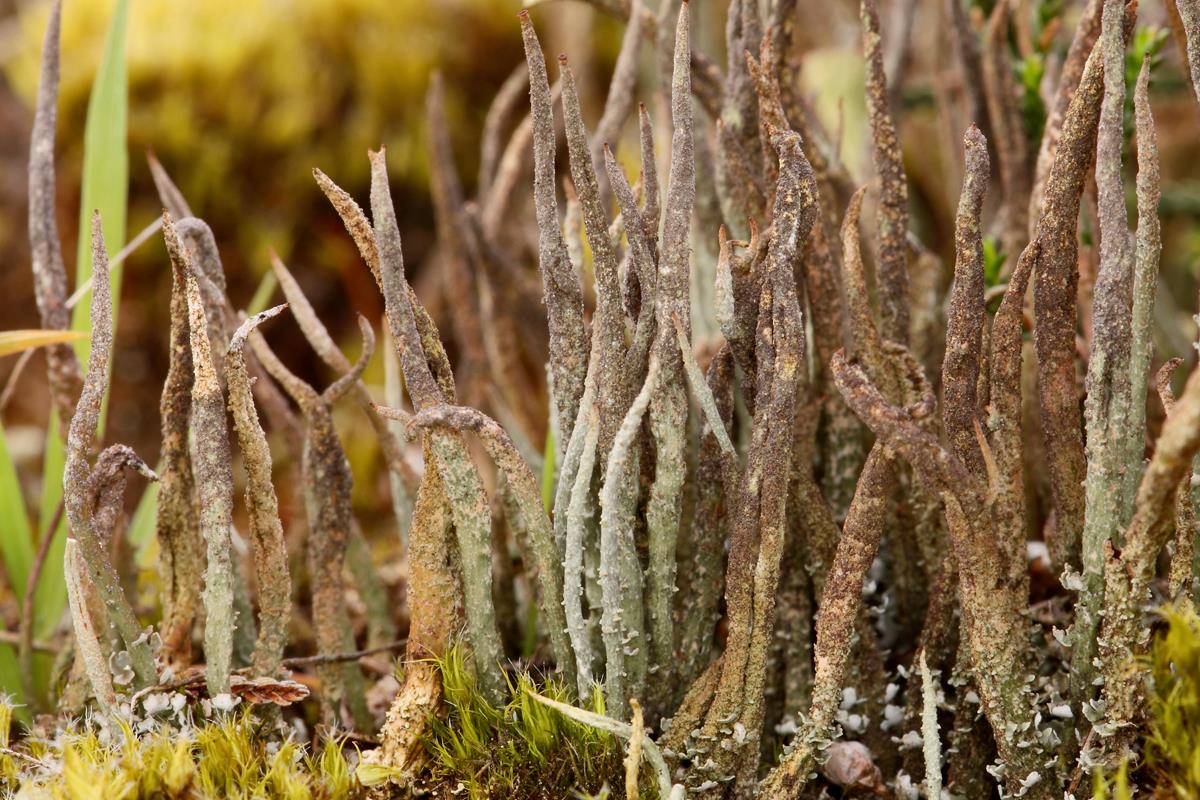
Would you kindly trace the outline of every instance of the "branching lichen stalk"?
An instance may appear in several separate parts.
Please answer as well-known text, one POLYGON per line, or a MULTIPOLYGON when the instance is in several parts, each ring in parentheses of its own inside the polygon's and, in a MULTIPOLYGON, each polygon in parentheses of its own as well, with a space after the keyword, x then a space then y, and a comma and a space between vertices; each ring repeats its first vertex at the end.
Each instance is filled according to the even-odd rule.
POLYGON ((98 211, 92 215, 91 239, 93 284, 91 306, 92 333, 89 363, 67 436, 63 494, 66 515, 71 533, 79 544, 89 575, 99 591, 113 625, 129 653, 138 688, 153 684, 156 679, 154 658, 141 626, 122 588, 119 577, 107 551, 107 541, 102 540, 92 506, 94 470, 88 465, 88 457, 95 444, 103 399, 108 383, 113 345, 113 322, 107 256, 98 211))

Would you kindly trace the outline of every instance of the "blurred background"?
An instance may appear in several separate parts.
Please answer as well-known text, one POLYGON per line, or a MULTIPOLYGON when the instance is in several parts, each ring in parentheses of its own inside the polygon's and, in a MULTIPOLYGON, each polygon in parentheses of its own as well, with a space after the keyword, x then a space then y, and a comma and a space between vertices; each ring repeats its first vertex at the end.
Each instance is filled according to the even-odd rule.
MULTIPOLYGON (((269 247, 287 262, 330 329, 353 358, 359 346, 353 311, 378 321, 383 304, 367 269, 310 175, 317 166, 366 204, 369 149, 386 144, 409 273, 443 332, 450 324, 444 282, 432 256, 436 238, 430 197, 424 98, 433 70, 443 74, 454 157, 469 197, 474 192, 485 115, 496 92, 524 59, 517 18, 520 0, 208 0, 198 3, 133 0, 128 29, 130 185, 128 239, 162 213, 144 155, 152 150, 217 236, 234 304, 247 304, 269 268, 269 247)), ((1182 78, 1179 55, 1160 2, 1147 0, 1139 20, 1162 49, 1151 95, 1162 144, 1164 252, 1158 323, 1160 357, 1190 354, 1200 236, 1200 113, 1182 78)), ((897 92, 915 226, 921 239, 952 265, 953 213, 959 187, 960 135, 942 112, 962 100, 944 26, 945 0, 916 2, 908 59, 889 67, 904 78, 897 92)), ((0 329, 37 327, 26 240, 26 165, 40 45, 49 8, 43 0, 0 0, 0 329)), ((122 291, 108 441, 128 442, 153 463, 159 448, 158 392, 166 369, 169 268, 159 236, 128 259, 122 291)), ((868 180, 857 0, 807 2, 803 80, 829 130, 839 131, 843 158, 859 180, 868 180)), ((84 117, 114 0, 65 0, 58 140, 59 219, 69 274, 73 274, 84 117)), ((550 2, 533 11, 546 52, 568 52, 580 81, 587 121, 596 123, 624 25, 586 2, 550 2)), ((1053 73, 1083 4, 1051 0, 1013 0, 1040 39, 1030 52, 1014 41, 1014 67, 1030 98, 1030 128, 1037 130, 1041 81, 1053 73)), ((29 497, 36 499, 47 410, 43 356, 36 354, 2 418, 29 497)), ((356 474, 356 513, 377 541, 388 527, 387 475, 365 422, 354 408, 339 409, 339 425, 356 474)), ((319 386, 329 379, 288 319, 273 327, 269 337, 292 368, 319 386)), ((696 45, 722 66, 725 0, 693 0, 696 45)), ((532 230, 528 180, 520 181, 511 225, 532 230)), ((900 34, 887 23, 913 0, 884 1, 884 42, 900 34)), ((977 29, 994 3, 984 0, 969 4, 977 29)), ((383 361, 377 357, 366 376, 369 383, 383 385, 383 361)), ((5 385, 16 359, 0 359, 0 385, 5 385)), ((284 496, 285 513, 298 513, 298 498, 284 496)), ((642 48, 644 72, 653 73, 650 48, 642 48)), ((699 233, 715 243, 716 230, 699 233)))

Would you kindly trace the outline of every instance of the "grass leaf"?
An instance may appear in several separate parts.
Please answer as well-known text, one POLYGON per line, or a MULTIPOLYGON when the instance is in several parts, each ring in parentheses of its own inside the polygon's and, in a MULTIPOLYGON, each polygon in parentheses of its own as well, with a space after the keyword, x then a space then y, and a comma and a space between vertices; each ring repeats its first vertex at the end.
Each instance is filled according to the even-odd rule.
MULTIPOLYGON (((81 199, 75 285, 79 286, 91 278, 90 231, 91 214, 98 210, 102 216, 104 237, 110 257, 120 250, 125 240, 128 186, 127 107, 126 25, 128 14, 128 0, 117 0, 106 39, 104 51, 93 85, 86 117, 81 199)), ((72 320, 72 330, 90 331, 89 303, 76 303, 72 320)), ((114 303, 114 321, 120 293, 121 269, 114 269, 111 280, 114 303)), ((75 345, 81 364, 86 365, 90 349, 85 341, 75 345)))
MULTIPOLYGON (((33 558, 33 540, 15 465, 8 450, 6 436, 0 424, 0 532, 0 558, 17 597, 21 596, 33 558)), ((0 692, 5 684, 0 680, 0 692)))
POLYGON ((86 338, 86 334, 80 331, 67 331, 35 329, 21 330, 0 331, 0 357, 9 355, 33 348, 54 344, 77 341, 86 338))

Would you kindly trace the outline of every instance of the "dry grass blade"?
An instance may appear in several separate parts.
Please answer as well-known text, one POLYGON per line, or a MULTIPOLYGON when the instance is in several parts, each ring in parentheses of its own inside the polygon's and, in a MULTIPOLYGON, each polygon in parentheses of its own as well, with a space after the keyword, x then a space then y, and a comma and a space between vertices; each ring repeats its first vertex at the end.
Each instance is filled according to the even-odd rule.
POLYGON ((278 676, 287 639, 291 610, 291 587, 286 548, 271 471, 272 461, 266 438, 258 419, 251 393, 251 385, 245 362, 244 345, 249 334, 265 321, 278 315, 286 306, 280 305, 251 317, 240 326, 229 343, 226 367, 230 406, 247 476, 245 493, 259 596, 259 615, 258 636, 254 654, 255 673, 265 676, 278 676))
POLYGON ((626 796, 631 798, 639 796, 639 770, 645 738, 645 728, 641 706, 636 699, 631 699, 630 704, 632 709, 631 730, 627 752, 624 763, 625 771, 625 786, 626 796))
POLYGON ((95 446, 102 402, 108 381, 113 339, 112 322, 112 301, 109 289, 107 259, 99 215, 92 218, 92 269, 94 284, 91 306, 91 356, 83 385, 68 432, 63 494, 66 514, 72 534, 79 543, 90 577, 97 587, 108 611, 111 622, 127 648, 138 685, 151 685, 156 677, 153 655, 142 633, 142 628, 121 586, 120 579, 106 551, 107 542, 102 540, 92 504, 93 493, 93 472, 88 463, 88 456, 95 446))
POLYGON ((42 347, 54 347, 87 338, 87 333, 79 331, 34 329, 27 330, 12 330, 0 331, 0 357, 11 355, 42 347))
MULTIPOLYGON (((66 305, 67 281, 56 219, 55 162, 54 156, 59 78, 61 0, 55 0, 52 6, 43 46, 29 163, 29 236, 35 296, 43 329, 64 330, 70 328, 70 316, 66 305)), ((74 413, 75 404, 82 382, 81 367, 72 348, 66 344, 53 345, 47 352, 49 385, 53 402, 65 432, 74 413)))
POLYGON ((881 189, 878 223, 879 231, 878 265, 881 331, 884 337, 901 344, 907 343, 909 337, 908 256, 908 194, 900 144, 890 105, 886 78, 877 0, 862 0, 861 7, 864 58, 867 69, 866 93, 868 116, 872 133, 873 155, 881 189))
MULTIPOLYGON (((531 696, 538 702, 556 710, 574 720, 607 732, 628 740, 635 736, 634 727, 630 724, 574 707, 531 692, 531 696)), ((652 740, 643 739, 641 747, 646 759, 654 770, 658 784, 659 796, 668 800, 683 800, 682 786, 670 784, 670 773, 662 752, 652 740)))

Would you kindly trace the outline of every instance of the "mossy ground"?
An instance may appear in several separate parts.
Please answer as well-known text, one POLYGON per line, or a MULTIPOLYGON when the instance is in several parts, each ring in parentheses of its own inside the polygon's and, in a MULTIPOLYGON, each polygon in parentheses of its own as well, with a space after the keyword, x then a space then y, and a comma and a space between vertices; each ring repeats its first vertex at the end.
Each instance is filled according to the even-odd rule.
MULTIPOLYGON (((95 717, 56 732, 13 731, 13 705, 0 702, 0 795, 71 800, 132 800, 142 798, 277 798, 281 800, 336 800, 367 796, 367 783, 381 789, 389 777, 386 771, 355 770, 357 754, 354 743, 328 738, 313 748, 279 735, 279 728, 244 710, 207 722, 194 718, 192 708, 169 709, 139 720, 111 722, 95 717)), ((454 648, 438 663, 444 683, 446 716, 435 720, 425 744, 430 760, 417 791, 431 798, 504 798, 508 800, 560 800, 567 797, 624 799, 623 745, 616 737, 571 720, 534 700, 533 692, 566 703, 568 694, 554 682, 540 682, 523 670, 510 677, 508 702, 501 708, 490 706, 480 693, 461 650, 454 648)), ((641 785, 643 798, 656 797, 648 771, 643 770, 641 785)), ((589 704, 590 711, 604 712, 599 690, 589 704)))

